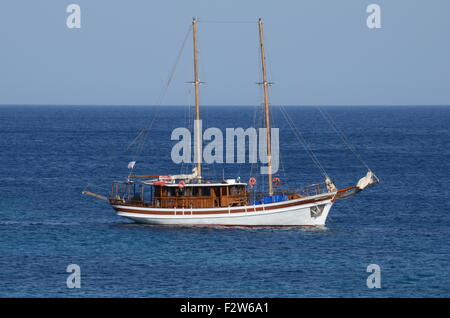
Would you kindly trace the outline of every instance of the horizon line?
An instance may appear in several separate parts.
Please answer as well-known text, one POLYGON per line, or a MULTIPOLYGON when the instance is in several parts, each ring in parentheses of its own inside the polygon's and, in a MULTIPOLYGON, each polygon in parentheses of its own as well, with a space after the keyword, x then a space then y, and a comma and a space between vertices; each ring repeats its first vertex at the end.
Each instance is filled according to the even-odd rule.
MULTIPOLYGON (((377 104, 324 104, 320 105, 308 104, 275 104, 269 105, 272 107, 278 107, 282 106, 287 107, 422 107, 426 106, 431 107, 446 107, 450 106, 450 102, 449 104, 381 104, 383 105, 377 104)), ((40 104, 0 104, 0 107, 9 106, 50 106, 55 107, 59 106, 64 107, 79 107, 77 106, 88 107, 96 106, 103 107, 183 107, 190 106, 194 107, 193 105, 173 104, 158 105, 152 104, 44 104, 38 103, 40 104)), ((211 104, 209 105, 201 105, 201 107, 249 107, 262 106, 260 105, 241 105, 211 104)))

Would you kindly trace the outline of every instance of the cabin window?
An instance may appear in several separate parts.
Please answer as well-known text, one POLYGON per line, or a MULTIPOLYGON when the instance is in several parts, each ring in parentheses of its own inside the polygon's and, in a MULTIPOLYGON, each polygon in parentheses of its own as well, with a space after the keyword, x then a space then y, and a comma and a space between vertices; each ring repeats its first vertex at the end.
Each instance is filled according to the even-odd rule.
POLYGON ((227 195, 227 187, 222 187, 222 195, 225 196, 227 195))
POLYGON ((211 195, 210 190, 210 188, 202 188, 202 195, 205 196, 209 196, 211 195))
POLYGON ((136 201, 141 201, 141 198, 139 194, 135 193, 132 198, 131 200, 136 201))
POLYGON ((200 195, 199 190, 199 188, 197 187, 193 187, 192 190, 192 195, 194 196, 198 196, 200 195))
POLYGON ((175 188, 171 187, 168 187, 167 190, 167 195, 170 196, 175 196, 175 188))
POLYGON ((154 196, 156 197, 160 197, 161 195, 161 187, 154 187, 154 196))
POLYGON ((189 188, 185 188, 184 193, 185 191, 185 196, 192 196, 192 189, 190 186, 189 188))

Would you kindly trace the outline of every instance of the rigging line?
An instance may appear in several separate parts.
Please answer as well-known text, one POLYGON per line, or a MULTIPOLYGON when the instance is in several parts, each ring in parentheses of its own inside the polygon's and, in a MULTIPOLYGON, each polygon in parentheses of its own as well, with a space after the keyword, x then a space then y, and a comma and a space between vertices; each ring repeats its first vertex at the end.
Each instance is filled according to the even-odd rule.
MULTIPOLYGON (((157 101, 157 106, 161 106, 163 100, 166 94, 174 76, 177 67, 183 52, 190 33, 192 27, 190 24, 186 33, 183 41, 174 63, 167 79, 165 85, 161 91, 157 101)), ((147 140, 146 135, 153 125, 156 120, 158 113, 158 109, 150 125, 142 130, 141 138, 140 140, 141 142, 137 150, 135 156, 142 152, 142 150, 147 140)))
POLYGON ((283 115, 290 127, 293 131, 296 137, 302 144, 305 150, 309 155, 312 160, 316 165, 325 177, 329 177, 327 173, 312 150, 308 145, 306 141, 301 133, 294 124, 292 120, 288 115, 286 111, 283 106, 280 105, 280 111, 281 109, 283 115))
MULTIPOLYGON (((260 127, 264 125, 262 123, 261 125, 262 119, 262 105, 261 100, 263 100, 263 95, 262 86, 258 84, 258 98, 254 106, 253 119, 253 127, 260 127)), ((252 176, 253 177, 254 172, 252 171, 255 170, 258 164, 258 159, 255 163, 251 163, 250 167, 250 171, 249 180, 252 176)), ((256 54, 259 58, 259 61, 261 58, 261 54, 260 45, 258 41, 255 41, 255 46, 256 54)), ((258 75, 258 79, 262 79, 262 71, 259 65, 259 63, 256 63, 256 68, 258 75)), ((260 184, 255 185, 259 188, 260 188, 260 184)), ((257 173, 255 171, 255 177, 257 173)), ((259 145, 259 140, 258 143, 259 145)))
MULTIPOLYGON (((284 160, 282 156, 282 151, 279 151, 279 160, 281 167, 281 171, 283 174, 283 178, 287 180, 288 179, 287 176, 284 164, 284 160)), ((273 113, 272 111, 273 116, 272 117, 274 118, 274 122, 278 122, 277 123, 281 120, 278 119, 278 113, 276 116, 274 111, 273 113)), ((281 144, 280 143, 279 148, 281 148, 281 144)), ((272 109, 274 109, 273 107, 272 109)), ((280 129, 279 127, 278 129, 280 129)), ((281 173, 280 174, 281 176, 281 173)))
POLYGON ((256 24, 259 22, 255 21, 240 21, 222 20, 204 20, 198 19, 197 22, 202 23, 212 23, 229 24, 256 24))
MULTIPOLYGON (((256 102, 254 106, 253 117, 253 127, 255 127, 259 126, 259 119, 260 111, 262 96, 262 89, 261 85, 257 85, 257 93, 255 98, 257 98, 256 102)), ((253 177, 254 172, 252 171, 256 169, 257 164, 258 165, 258 156, 256 162, 250 164, 250 172, 248 180, 253 177)), ((261 57, 261 53, 260 49, 259 42, 255 40, 255 56, 258 56, 259 60, 261 57)), ((260 67, 259 68, 259 63, 255 63, 256 68, 255 69, 258 75, 258 80, 262 78, 262 71, 260 67)), ((259 140, 258 142, 258 148, 259 146, 259 140)), ((259 152, 259 149, 256 150, 259 152)), ((256 185, 259 187, 259 184, 256 185)))
MULTIPOLYGON (((166 94, 174 76, 175 72, 188 38, 192 28, 190 24, 186 33, 180 49, 178 53, 174 64, 162 90, 160 94, 157 99, 156 106, 161 106, 163 100, 166 94)), ((144 139, 145 134, 150 130, 157 117, 158 113, 158 108, 149 126, 143 128, 136 138, 130 143, 126 149, 126 151, 135 143, 139 142, 140 140, 145 144, 146 139, 144 139)), ((137 153, 140 153, 142 151, 143 145, 138 145, 137 149, 137 153)))
MULTIPOLYGON (((260 106, 260 110, 261 109, 259 114, 260 116, 260 126, 266 128, 265 106, 264 102, 261 102, 260 106)), ((268 190, 268 184, 267 186, 268 180, 268 174, 262 174, 261 177, 262 177, 261 188, 263 192, 269 191, 268 190)), ((263 97, 264 95, 263 91, 263 87, 261 84, 261 93, 263 97)), ((269 118, 269 121, 271 121, 271 118, 269 118)), ((266 146, 267 144, 267 139, 266 141, 266 146)))
MULTIPOLYGON (((258 93, 259 95, 257 104, 255 105, 254 118, 254 128, 258 127, 258 134, 259 132, 259 128, 265 127, 264 126, 264 106, 262 102, 261 101, 263 98, 263 89, 261 85, 258 85, 258 93)), ((251 173, 253 174, 253 168, 258 169, 258 160, 256 163, 252 164, 252 169, 251 173)), ((258 140, 258 152, 260 151, 259 144, 259 137, 258 140)), ((257 186, 261 188, 261 184, 265 184, 262 182, 257 186)), ((259 174, 255 171, 255 175, 259 174)), ((261 176, 262 179, 265 176, 261 176)), ((261 74, 261 69, 260 72, 261 74)))
MULTIPOLYGON (((281 144, 279 141, 279 161, 281 168, 279 168, 279 173, 277 174, 282 175, 282 176, 286 183, 287 183, 289 179, 287 174, 286 171, 287 171, 285 167, 284 160, 281 149, 281 144)), ((273 121, 274 125, 272 126, 278 126, 280 133, 281 135, 281 129, 279 125, 277 124, 281 122, 278 112, 273 111, 279 107, 276 108, 272 107, 272 113, 271 120, 273 117, 273 121)), ((273 92, 272 95, 273 97, 273 92)))
POLYGON ((86 190, 91 187, 94 187, 100 189, 104 191, 109 191, 110 189, 103 186, 99 186, 91 183, 88 183, 85 187, 86 190))
MULTIPOLYGON (((271 59, 269 58, 267 58, 268 72, 269 78, 273 79, 274 77, 271 65, 271 59)), ((287 176, 286 171, 284 168, 284 163, 281 156, 281 151, 279 157, 279 161, 281 165, 281 169, 283 173, 283 178, 288 179, 287 176)), ((270 57, 271 56, 270 45, 267 49, 266 47, 266 57, 270 57)), ((278 121, 278 118, 276 116, 274 111, 272 111, 272 113, 271 120, 273 117, 273 119, 274 124, 277 119, 278 121)), ((274 99, 274 95, 276 95, 276 89, 271 89, 272 99, 274 99)), ((272 109, 273 110, 274 110, 273 106, 272 109)), ((273 86, 273 81, 272 84, 273 86)))
POLYGON ((342 141, 347 147, 363 165, 370 171, 372 171, 371 170, 367 164, 363 159, 357 152, 353 145, 349 142, 347 138, 343 132, 336 124, 328 113, 327 113, 318 106, 316 106, 316 107, 323 117, 335 131, 338 135, 342 141))
MULTIPOLYGON (((256 125, 258 108, 255 104, 253 107, 253 118, 252 123, 253 121, 253 126, 256 130, 256 125)), ((256 164, 255 162, 251 162, 250 164, 250 168, 249 179, 252 177, 253 173, 253 169, 255 164, 256 164)), ((256 155, 257 157, 257 154, 256 155)))
MULTIPOLYGON (((193 105, 191 105, 192 94, 192 90, 190 86, 187 89, 187 106, 185 110, 185 124, 187 128, 191 134, 193 133, 191 127, 193 127, 193 118, 194 112, 192 111, 193 105)), ((186 162, 182 161, 181 164, 180 170, 180 174, 187 174, 192 172, 193 167, 193 163, 191 162, 186 162)))
POLYGON ((283 106, 282 107, 290 125, 294 130, 297 134, 297 138, 299 137, 302 142, 304 147, 307 151, 309 154, 311 158, 315 163, 317 167, 321 170, 324 176, 327 178, 328 174, 311 148, 306 141, 306 140, 301 132, 295 125, 293 121, 290 117, 289 118, 286 110, 285 110, 283 106))
POLYGON ((135 160, 137 156, 141 153, 146 143, 148 135, 147 133, 153 126, 159 114, 159 108, 157 105, 157 107, 155 110, 155 114, 150 124, 142 130, 142 133, 140 139, 137 144, 133 157, 133 160, 135 160))
POLYGON ((176 70, 176 68, 181 58, 185 46, 189 36, 192 29, 192 25, 189 25, 188 29, 186 33, 181 47, 176 58, 176 60, 173 66, 170 74, 166 82, 165 90, 164 91, 160 99, 160 103, 162 103, 162 101, 173 78, 176 70))
MULTIPOLYGON (((188 127, 189 115, 189 107, 188 107, 184 109, 184 121, 185 127, 188 127)), ((180 166, 179 172, 180 174, 184 174, 184 161, 181 161, 180 166)))
MULTIPOLYGON (((187 90, 188 90, 187 103, 188 110, 187 127, 191 134, 191 136, 194 136, 194 130, 195 110, 195 106, 192 102, 192 88, 190 85, 187 90)), ((190 157, 190 162, 189 162, 184 165, 185 173, 192 173, 193 168, 197 165, 196 164, 192 158, 192 153, 190 157)), ((192 147, 191 145, 191 149, 192 151, 192 147)))
MULTIPOLYGON (((258 110, 258 106, 254 106, 253 119, 253 127, 256 127, 257 117, 258 110)), ((254 166, 256 163, 252 162, 250 166, 250 172, 249 176, 248 180, 249 179, 253 176, 253 172, 254 166)))
MULTIPOLYGON (((192 107, 191 103, 192 95, 192 89, 190 85, 187 89, 187 96, 186 98, 187 102, 185 124, 187 129, 192 133, 191 128, 194 125, 191 122, 193 118, 192 107)), ((181 167, 181 174, 187 174, 192 172, 192 166, 191 162, 185 163, 183 159, 181 167)))
MULTIPOLYGON (((194 136, 194 132, 195 128, 194 128, 196 116, 196 108, 195 103, 192 103, 192 100, 193 90, 192 86, 189 86, 188 89, 188 110, 189 108, 188 128, 191 133, 191 136, 194 136)), ((191 173, 193 169, 196 165, 195 160, 193 160, 193 153, 191 153, 190 161, 191 159, 190 165, 186 165, 186 173, 191 173)), ((193 150, 192 146, 190 150, 193 150)), ((193 138, 195 137, 190 137, 193 138)))

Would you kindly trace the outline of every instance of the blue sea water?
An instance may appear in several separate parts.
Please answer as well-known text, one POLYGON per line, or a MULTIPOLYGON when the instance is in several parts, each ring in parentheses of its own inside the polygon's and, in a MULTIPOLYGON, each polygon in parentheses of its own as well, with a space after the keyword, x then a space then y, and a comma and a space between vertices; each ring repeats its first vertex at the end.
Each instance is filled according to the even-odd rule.
MULTIPOLYGON (((138 225, 117 216, 107 203, 80 194, 88 184, 91 191, 107 195, 111 181, 125 179, 129 160, 136 159, 136 173, 177 173, 188 169, 170 162, 170 150, 175 142, 170 140, 172 129, 186 125, 188 111, 185 107, 57 106, 2 106, 0 110, 0 297, 450 297, 450 265, 448 236, 450 228, 449 188, 450 172, 450 107, 324 107, 382 182, 350 199, 337 202, 332 209, 326 227, 317 229, 287 228, 214 228, 165 227, 138 225), (142 128, 149 124, 157 115, 142 152, 135 158, 136 147, 126 148, 142 128), (368 264, 378 264, 381 269, 381 289, 369 289, 366 284, 368 264), (81 269, 81 288, 68 289, 66 285, 68 264, 78 264, 81 269)), ((299 128, 324 167, 339 187, 352 185, 367 172, 313 107, 286 107, 286 111, 299 128)), ((282 170, 279 174, 284 186, 296 186, 323 181, 323 177, 289 130, 278 108, 273 109, 274 126, 280 127, 282 170)), ((203 107, 203 127, 251 127, 260 120, 253 107, 203 107)), ((248 164, 224 164, 205 168, 205 173, 214 176, 241 176, 245 181, 250 175, 248 164)))

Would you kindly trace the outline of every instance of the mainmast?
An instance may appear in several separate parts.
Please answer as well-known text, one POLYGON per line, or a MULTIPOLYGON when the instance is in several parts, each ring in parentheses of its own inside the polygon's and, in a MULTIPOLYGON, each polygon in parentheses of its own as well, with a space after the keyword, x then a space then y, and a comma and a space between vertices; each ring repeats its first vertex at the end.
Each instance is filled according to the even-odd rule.
POLYGON ((198 182, 201 182, 201 162, 202 158, 201 143, 200 118, 199 105, 199 85, 200 83, 198 77, 198 69, 197 46, 197 42, 196 25, 197 21, 194 17, 192 22, 193 32, 193 39, 194 61, 194 75, 195 97, 196 117, 195 126, 195 130, 196 142, 195 140, 196 147, 197 173, 197 178, 198 182))
POLYGON ((260 18, 258 22, 259 28, 259 34, 261 54, 261 61, 263 77, 263 81, 262 83, 264 91, 265 118, 266 134, 267 149, 268 165, 268 183, 269 195, 271 196, 273 195, 272 174, 272 169, 271 146, 270 121, 269 105, 268 96, 268 87, 270 83, 267 80, 266 68, 265 61, 264 42, 263 37, 262 20, 260 18))

